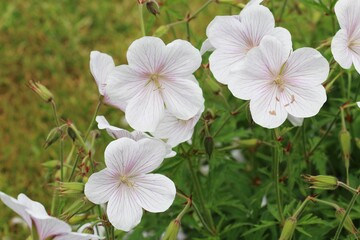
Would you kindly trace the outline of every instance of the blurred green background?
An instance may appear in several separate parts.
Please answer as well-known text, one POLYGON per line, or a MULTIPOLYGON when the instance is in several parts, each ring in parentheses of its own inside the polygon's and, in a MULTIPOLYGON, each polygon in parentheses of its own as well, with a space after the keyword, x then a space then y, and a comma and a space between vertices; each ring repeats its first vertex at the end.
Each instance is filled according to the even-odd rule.
MULTIPOLYGON (((39 81, 53 92, 61 119, 73 121, 82 133, 86 130, 96 106, 98 97, 97 88, 89 70, 89 55, 92 49, 107 53, 113 57, 117 65, 126 63, 126 51, 130 43, 141 36, 137 0, 57 0, 49 1, 29 0, 0 0, 0 136, 2 141, 0 151, 0 190, 15 197, 20 193, 25 193, 31 198, 42 203, 50 210, 52 191, 48 184, 51 179, 47 171, 41 167, 41 163, 48 160, 56 159, 58 155, 58 144, 44 151, 42 146, 48 133, 55 125, 51 107, 32 92, 25 84, 30 80, 39 81)), ((310 0, 302 1, 290 0, 283 10, 283 1, 265 1, 265 5, 272 10, 278 25, 288 28, 292 35, 295 48, 302 46, 319 46, 323 41, 334 35, 338 27, 333 15, 326 13, 310 0)), ((187 13, 194 13, 206 0, 160 0, 161 14, 156 17, 144 10, 147 35, 152 35, 159 26, 184 19, 187 13)), ((237 14, 241 9, 225 4, 218 4, 213 2, 190 23, 190 40, 198 49, 206 37, 205 30, 209 22, 217 15, 237 14)), ((10 223, 11 218, 16 214, 0 203, 0 236, 13 236, 9 239, 21 239, 9 232, 15 231, 10 223)), ((186 39, 186 24, 178 24, 162 37, 166 43, 178 38, 186 39)), ((100 111, 113 125, 122 126, 121 111, 105 106, 100 111)), ((104 132, 96 147, 96 159, 102 162, 102 153, 109 139, 104 132)), ((326 47, 326 55, 331 54, 326 47)), ((237 1, 242 4, 247 1, 237 1)))

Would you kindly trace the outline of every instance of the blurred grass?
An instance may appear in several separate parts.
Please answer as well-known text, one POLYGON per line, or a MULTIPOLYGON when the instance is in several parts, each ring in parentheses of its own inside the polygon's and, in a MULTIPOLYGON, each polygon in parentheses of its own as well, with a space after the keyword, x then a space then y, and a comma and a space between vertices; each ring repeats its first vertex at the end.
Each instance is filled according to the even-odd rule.
MULTIPOLYGON (((82 132, 86 130, 96 105, 98 97, 97 89, 89 70, 89 52, 95 49, 112 55, 117 65, 126 62, 126 50, 133 40, 141 37, 136 0, 113 0, 109 1, 83 0, 40 1, 0 0, 0 135, 2 142, 0 150, 0 190, 14 197, 23 192, 33 199, 41 202, 50 210, 51 190, 46 181, 46 172, 41 167, 41 162, 54 159, 58 156, 58 145, 43 151, 42 146, 47 134, 55 125, 50 105, 45 103, 26 87, 26 82, 30 80, 39 81, 48 87, 53 92, 61 118, 65 120, 71 119, 82 132)), ((286 7, 281 25, 288 28, 292 34, 295 46, 317 46, 325 39, 333 35, 331 17, 327 17, 321 11, 309 9, 295 1, 289 1, 290 9, 286 7)), ((145 12, 147 31, 151 33, 163 24, 180 20, 189 12, 196 10, 204 1, 169 0, 163 2, 162 14, 156 18, 145 12)), ((212 4, 191 23, 192 43, 198 47, 205 38, 206 27, 215 15, 236 14, 240 10, 226 5, 212 4)), ((6 208, 0 212, 0 237, 9 231, 8 224, 15 214, 6 208)), ((100 113, 105 115, 113 125, 120 125, 122 113, 109 107, 103 107, 100 113)), ((175 38, 186 39, 186 29, 184 24, 176 27, 174 31, 169 31, 163 38, 167 43, 175 38)), ((264 4, 271 7, 276 18, 280 17, 283 1, 269 1, 264 4)), ((102 160, 102 153, 106 144, 104 140, 98 144, 96 157, 102 160)))

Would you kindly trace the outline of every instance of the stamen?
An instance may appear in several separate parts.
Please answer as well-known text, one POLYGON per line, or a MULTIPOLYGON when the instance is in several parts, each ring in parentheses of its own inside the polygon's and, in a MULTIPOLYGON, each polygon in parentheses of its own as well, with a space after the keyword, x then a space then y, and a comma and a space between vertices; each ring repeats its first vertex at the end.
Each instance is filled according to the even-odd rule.
POLYGON ((130 181, 129 180, 127 176, 121 176, 120 178, 120 182, 125 184, 129 187, 133 187, 134 185, 134 183, 130 181))

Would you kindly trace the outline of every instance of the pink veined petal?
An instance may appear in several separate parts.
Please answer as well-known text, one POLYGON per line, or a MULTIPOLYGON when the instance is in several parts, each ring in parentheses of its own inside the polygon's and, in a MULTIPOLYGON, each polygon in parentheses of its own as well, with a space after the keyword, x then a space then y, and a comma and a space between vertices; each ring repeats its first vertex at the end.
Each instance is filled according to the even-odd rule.
POLYGON ((144 174, 152 171, 159 167, 167 153, 166 147, 164 143, 160 140, 156 139, 145 139, 147 138, 137 141, 139 151, 137 152, 138 156, 137 158, 133 158, 131 162, 126 166, 126 172, 128 176, 135 176, 140 174, 144 174))
POLYGON ((107 168, 104 169, 98 172, 94 173, 89 177, 88 181, 85 185, 85 187, 84 192, 87 198, 92 202, 96 204, 99 204, 106 203, 110 198, 114 191, 115 192, 118 187, 120 183, 120 174, 114 171, 111 171, 107 168))
POLYGON ((137 203, 146 210, 154 213, 163 212, 167 210, 172 204, 174 200, 176 193, 176 189, 174 183, 168 178, 162 175, 158 174, 148 174, 144 175, 133 177, 134 184, 134 196, 137 203))
POLYGON ((258 47, 249 51, 247 55, 246 60, 239 69, 234 70, 229 77, 229 89, 235 97, 246 100, 259 97, 259 92, 265 92, 269 85, 271 85, 278 75, 289 54, 289 49, 286 49, 276 38, 269 36, 265 36, 258 47))
POLYGON ((105 94, 105 89, 107 82, 107 78, 109 74, 113 69, 115 66, 114 62, 111 56, 108 55, 104 53, 102 53, 98 51, 92 51, 90 54, 90 70, 98 86, 99 92, 100 94, 104 96, 105 94))
POLYGON ((312 86, 318 86, 327 79, 329 72, 329 64, 327 60, 316 50, 312 48, 301 48, 294 51, 290 56, 283 69, 282 75, 286 85, 296 86, 297 87, 308 88, 312 86))
POLYGON ((164 109, 165 109, 163 97, 165 95, 164 91, 168 91, 167 87, 164 82, 161 82, 161 86, 157 86, 151 81, 132 98, 129 102, 126 108, 125 115, 126 119, 131 127, 136 130, 144 132, 150 132, 155 130, 158 124, 162 118, 164 114, 164 109))
POLYGON ((200 51, 201 56, 202 55, 209 51, 214 51, 215 49, 210 42, 209 39, 206 39, 202 44, 200 51))
POLYGON ((262 0, 251 0, 246 4, 245 8, 255 5, 258 5, 264 1, 262 0))
POLYGON ((146 36, 134 41, 130 46, 127 52, 127 58, 129 66, 130 66, 137 71, 144 74, 151 74, 158 73, 162 70, 165 65, 166 54, 165 45, 163 41, 159 38, 155 37, 150 37, 146 36))
POLYGON ((295 117, 302 118, 306 118, 314 116, 318 113, 323 105, 327 100, 325 88, 321 85, 309 88, 304 88, 292 86, 287 86, 281 94, 280 97, 280 102, 285 108, 287 112, 295 117))
POLYGON ((252 117, 255 123, 263 127, 271 129, 279 127, 283 123, 284 123, 287 118, 288 114, 286 111, 284 106, 279 102, 278 98, 279 92, 278 88, 274 83, 268 87, 270 88, 258 93, 258 97, 250 100, 250 109, 252 117))
POLYGON ((295 117, 290 114, 288 114, 288 118, 287 118, 291 123, 292 125, 296 127, 304 125, 303 124, 304 118, 301 118, 295 117))
POLYGON ((339 0, 335 5, 334 9, 341 28, 346 30, 347 34, 350 36, 360 28, 360 2, 357 0, 339 0))
POLYGON ((41 203, 34 201, 29 198, 24 194, 23 195, 22 193, 18 195, 18 199, 19 203, 21 203, 26 209, 30 210, 40 216, 49 216, 45 209, 45 208, 41 203))
POLYGON ((136 130, 132 132, 131 133, 131 138, 135 140, 136 141, 138 141, 144 138, 151 138, 150 136, 140 131, 136 131, 136 130))
POLYGON ((0 192, 0 198, 3 203, 15 212, 24 219, 27 224, 31 229, 32 225, 32 222, 30 216, 26 211, 25 208, 26 210, 25 206, 16 199, 2 192, 0 192))
POLYGON ((360 73, 360 39, 359 38, 358 43, 359 45, 355 46, 353 46, 351 47, 352 55, 352 60, 355 68, 358 73, 360 73))
MULTIPOLYGON (((166 79, 163 83, 163 87, 162 94, 167 110, 178 118, 183 120, 187 120, 191 118, 197 114, 199 110, 204 106, 204 100, 202 90, 197 83, 194 83, 191 79, 175 78, 173 79, 166 79)), ((157 126, 155 128, 150 131, 154 132, 157 126)))
POLYGON ((194 128, 199 119, 201 115, 202 111, 201 111, 192 118, 188 120, 181 120, 177 118, 170 113, 166 112, 165 116, 159 124, 153 135, 157 138, 163 139, 167 139, 167 143, 174 147, 181 143, 191 139, 193 134, 194 128))
POLYGON ((175 40, 166 46, 165 53, 164 65, 161 70, 161 74, 165 76, 186 76, 193 73, 200 67, 202 59, 199 50, 198 50, 188 42, 183 40, 175 40))
POLYGON ((240 16, 242 27, 244 27, 244 35, 249 39, 248 41, 252 43, 252 47, 255 47, 260 44, 261 41, 264 36, 271 33, 275 26, 275 21, 273 16, 269 9, 261 5, 253 5, 245 9, 240 16))
POLYGON ((144 89, 150 78, 150 73, 140 73, 140 68, 134 68, 127 65, 122 65, 115 67, 113 71, 109 74, 108 78, 108 82, 106 86, 106 90, 107 102, 112 105, 124 111, 128 103, 136 94, 144 89))
POLYGON ((269 34, 269 35, 274 37, 281 42, 284 48, 289 49, 289 53, 292 49, 292 43, 291 36, 290 32, 286 29, 281 27, 275 27, 269 34))
POLYGON ((96 235, 80 233, 70 232, 72 233, 69 233, 58 236, 55 237, 54 240, 90 240, 105 239, 104 237, 100 237, 96 235))
POLYGON ((98 116, 96 117, 96 121, 98 124, 98 128, 101 129, 105 129, 109 135, 115 139, 122 138, 120 137, 125 137, 133 139, 133 137, 131 133, 129 131, 110 125, 104 116, 98 116))
POLYGON ((133 228, 140 223, 143 212, 142 208, 137 202, 134 193, 133 189, 128 187, 125 185, 121 185, 117 190, 111 197, 108 203, 107 208, 107 213, 110 223, 116 228, 125 231, 129 231, 133 228))
POLYGON ((58 235, 60 235, 71 232, 71 227, 65 222, 56 218, 48 216, 37 216, 28 211, 32 218, 34 222, 40 240, 45 240, 48 238, 54 237, 58 235))
POLYGON ((139 161, 139 153, 141 150, 138 143, 131 139, 127 138, 121 138, 111 142, 105 149, 105 162, 108 169, 111 173, 118 174, 121 176, 127 175, 132 168, 135 162, 139 161))
POLYGON ((348 69, 351 67, 352 63, 352 55, 351 51, 348 46, 349 42, 348 36, 345 29, 340 29, 333 38, 331 44, 331 50, 335 60, 337 61, 342 68, 348 69))

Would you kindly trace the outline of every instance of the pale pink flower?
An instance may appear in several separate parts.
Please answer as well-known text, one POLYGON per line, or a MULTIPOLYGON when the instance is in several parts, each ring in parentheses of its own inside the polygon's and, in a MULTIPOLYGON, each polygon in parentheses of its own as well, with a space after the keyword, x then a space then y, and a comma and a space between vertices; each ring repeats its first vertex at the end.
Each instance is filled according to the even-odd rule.
POLYGON ((153 132, 163 117, 166 109, 179 119, 188 120, 196 115, 203 105, 204 101, 201 90, 193 74, 199 67, 201 63, 201 56, 198 50, 192 46, 189 42, 182 40, 176 40, 166 45, 161 39, 153 37, 144 37, 133 42, 129 48, 127 54, 128 65, 123 65, 116 67, 109 76, 109 81, 106 88, 106 91, 112 103, 125 112, 125 116, 130 126, 134 129, 145 132, 153 132))
POLYGON ((339 64, 343 68, 348 69, 354 64, 356 71, 360 74, 360 0, 339 0, 336 4, 334 9, 338 20, 339 21, 340 29, 332 39, 331 48, 334 58, 339 64))
POLYGON ((0 192, 0 198, 5 205, 6 205, 22 217, 32 231, 37 231, 40 240, 44 240, 50 238, 56 240, 76 240, 103 239, 103 238, 95 235, 78 233, 72 231, 71 227, 65 222, 54 217, 48 215, 43 205, 38 202, 33 201, 24 194, 19 194, 17 199, 13 198, 2 192, 0 192))
POLYGON ((244 64, 237 69, 230 75, 229 82, 229 88, 235 97, 245 100, 250 100, 250 109, 253 120, 258 124, 267 128, 275 128, 281 125, 287 118, 289 114, 298 118, 304 118, 311 117, 317 114, 327 99, 325 89, 321 84, 327 79, 329 71, 329 65, 327 61, 317 50, 310 48, 302 48, 298 49, 293 52, 274 37, 265 36, 258 47, 251 50, 247 55, 244 64))
POLYGON ((108 218, 113 226, 124 231, 129 231, 139 224, 144 210, 155 213, 166 211, 172 204, 175 197, 176 191, 174 183, 168 178, 159 174, 148 174, 152 171, 159 167, 163 160, 166 154, 165 146, 158 141, 146 138, 137 141, 127 138, 120 138, 110 143, 105 150, 105 163, 107 167, 99 172, 92 174, 85 186, 85 194, 90 201, 96 204, 102 204, 108 202, 107 207, 107 212, 108 218))
POLYGON ((210 56, 209 61, 210 69, 217 81, 224 84, 228 84, 229 75, 232 68, 243 63, 249 50, 259 45, 264 36, 273 36, 283 43, 282 44, 288 48, 292 46, 290 33, 286 29, 279 27, 275 27, 275 21, 273 16, 269 9, 261 5, 258 5, 259 1, 254 1, 254 3, 244 9, 239 15, 231 16, 217 16, 208 26, 206 32, 209 41, 203 46, 202 52, 203 52, 212 46, 215 50, 210 56))
MULTIPOLYGON (((105 129, 109 135, 115 139, 124 138, 129 138, 135 141, 138 141, 145 138, 155 139, 147 134, 139 131, 134 131, 130 132, 124 129, 113 126, 109 124, 109 123, 104 116, 98 116, 96 117, 96 121, 98 124, 98 128, 101 129, 105 129)), ((170 158, 175 156, 176 152, 172 151, 172 146, 168 143, 158 139, 160 141, 165 145, 166 150, 166 154, 165 158, 170 158)))

